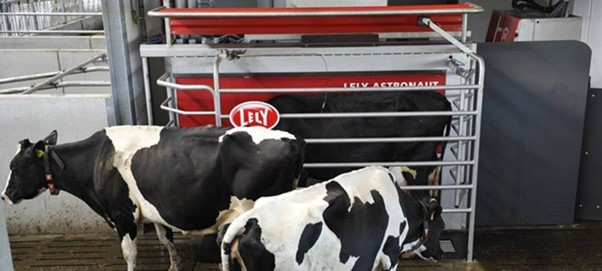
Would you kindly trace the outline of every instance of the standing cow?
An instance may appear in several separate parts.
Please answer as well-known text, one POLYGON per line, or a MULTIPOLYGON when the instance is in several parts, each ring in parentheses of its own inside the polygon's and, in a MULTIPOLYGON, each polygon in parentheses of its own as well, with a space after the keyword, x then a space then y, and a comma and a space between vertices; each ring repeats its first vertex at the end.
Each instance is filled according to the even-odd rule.
POLYGON ((266 271, 271 270, 396 270, 401 252, 407 250, 416 250, 423 244, 427 249, 418 252, 422 257, 439 259, 442 253, 438 241, 444 226, 440 216, 441 208, 435 199, 425 202, 417 200, 401 190, 399 184, 404 180, 398 169, 390 170, 380 167, 369 167, 340 175, 329 181, 276 196, 262 198, 257 201, 254 208, 235 219, 223 233, 222 246, 222 270, 266 271))
MULTIPOLYGON (((451 116, 415 116, 411 117, 378 117, 358 118, 354 117, 336 118, 306 118, 302 119, 282 118, 276 128, 287 131, 304 138, 346 138, 387 137, 429 137, 442 136, 446 127, 451 122, 451 116)), ((391 93, 371 92, 302 96, 282 95, 268 100, 281 114, 294 113, 327 113, 362 112, 451 111, 451 106, 445 96, 433 91, 391 93)), ((437 149, 441 142, 428 141, 422 142, 358 143, 349 143, 307 144, 305 151, 305 163, 341 162, 383 162, 406 161, 438 161, 437 149)), ((404 168, 404 176, 410 185, 440 184, 440 167, 430 166, 404 168)), ((307 168, 308 178, 319 180, 328 180, 340 174, 355 169, 350 167, 334 168, 307 168)), ((422 191, 413 191, 412 194, 420 198, 437 197, 437 191, 431 195, 422 191)))
POLYGON ((57 134, 54 130, 47 138, 34 144, 26 139, 20 142, 18 152, 11 162, 9 178, 1 199, 10 204, 17 203, 24 199, 31 199, 48 189, 54 195, 63 189, 81 199, 118 232, 124 257, 130 271, 135 269, 137 250, 136 246, 137 228, 138 223, 154 223, 160 242, 168 248, 171 263, 170 270, 182 269, 180 259, 176 253, 171 228, 185 232, 216 233, 220 227, 251 207, 254 201, 261 196, 279 194, 293 189, 302 167, 304 141, 286 132, 268 130, 260 127, 226 129, 211 127, 186 129, 149 126, 122 126, 104 129, 81 141, 56 146, 57 134))

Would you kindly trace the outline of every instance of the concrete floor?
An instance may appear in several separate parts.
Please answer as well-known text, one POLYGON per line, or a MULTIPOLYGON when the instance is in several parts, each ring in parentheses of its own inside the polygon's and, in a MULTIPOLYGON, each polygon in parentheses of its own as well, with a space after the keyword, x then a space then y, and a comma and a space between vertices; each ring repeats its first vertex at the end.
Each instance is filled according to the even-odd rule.
MULTIPOLYGON (((469 263, 462 260, 445 259, 438 262, 428 262, 420 260, 402 260, 398 270, 472 270, 476 271, 485 270, 602 270, 602 227, 566 228, 508 230, 478 230, 476 234, 475 253, 476 261, 469 263)), ((26 236, 11 236, 10 240, 15 270, 125 270, 126 266, 120 251, 120 246, 116 236, 96 235, 30 235, 26 236)), ((158 242, 153 232, 141 236, 139 241, 138 266, 137 270, 167 270, 170 264, 166 251, 158 242)), ((186 266, 187 270, 192 270, 192 259, 201 257, 192 253, 199 249, 199 241, 176 235, 176 244, 183 258, 187 259, 186 266)), ((217 264, 204 264, 200 263, 195 266, 194 271, 219 270, 217 264)))

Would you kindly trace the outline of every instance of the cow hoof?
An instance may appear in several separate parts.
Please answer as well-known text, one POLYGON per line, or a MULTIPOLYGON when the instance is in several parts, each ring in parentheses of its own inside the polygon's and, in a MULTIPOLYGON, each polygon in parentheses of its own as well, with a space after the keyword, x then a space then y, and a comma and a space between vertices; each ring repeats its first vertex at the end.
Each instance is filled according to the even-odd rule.
POLYGON ((176 265, 172 264, 168 270, 169 271, 181 271, 185 270, 185 269, 182 263, 177 263, 176 265))

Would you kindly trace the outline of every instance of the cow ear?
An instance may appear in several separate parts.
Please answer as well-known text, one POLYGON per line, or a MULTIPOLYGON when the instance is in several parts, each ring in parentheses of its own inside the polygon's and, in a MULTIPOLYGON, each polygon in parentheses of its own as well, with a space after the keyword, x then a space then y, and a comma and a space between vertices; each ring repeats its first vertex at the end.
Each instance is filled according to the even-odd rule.
POLYGON ((431 198, 426 205, 427 211, 427 215, 426 219, 429 221, 433 221, 437 219, 441 214, 442 212, 442 208, 437 200, 433 198, 431 198))
POLYGON ((31 145, 33 144, 28 140, 30 139, 23 139, 25 140, 21 140, 19 143, 21 147, 22 148, 26 148, 31 145))
POLYGON ((58 134, 56 130, 53 130, 50 134, 43 139, 43 142, 48 145, 56 145, 57 141, 58 134))

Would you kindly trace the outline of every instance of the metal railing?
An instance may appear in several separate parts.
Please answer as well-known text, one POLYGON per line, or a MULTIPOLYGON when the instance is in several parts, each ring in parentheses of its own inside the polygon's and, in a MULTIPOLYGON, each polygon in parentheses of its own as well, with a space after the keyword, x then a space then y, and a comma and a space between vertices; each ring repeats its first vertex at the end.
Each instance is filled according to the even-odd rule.
POLYGON ((106 62, 106 53, 101 53, 76 65, 61 71, 43 73, 5 78, 0 79, 0 85, 4 84, 22 82, 38 79, 48 78, 43 81, 29 86, 16 87, 0 89, 0 94, 31 94, 41 90, 45 90, 68 87, 107 87, 112 85, 109 81, 84 81, 80 80, 76 81, 64 81, 63 79, 68 76, 78 74, 93 72, 109 71, 108 66, 87 66, 91 64, 101 62, 106 62))
MULTIPOLYGON (((462 16, 461 33, 457 39, 441 28, 428 17, 419 17, 418 22, 454 46, 454 54, 448 51, 442 52, 442 58, 437 60, 446 64, 446 73, 456 75, 459 79, 459 84, 422 87, 360 88, 362 89, 329 87, 323 88, 261 88, 241 89, 220 87, 220 63, 228 58, 228 54, 224 54, 218 49, 195 49, 194 44, 186 49, 198 54, 184 53, 184 46, 171 46, 171 41, 167 41, 167 50, 159 54, 150 51, 142 54, 144 77, 148 81, 148 57, 163 57, 170 58, 175 62, 178 56, 204 58, 202 62, 189 62, 206 65, 202 72, 203 76, 210 76, 212 67, 213 85, 201 84, 179 84, 174 81, 175 74, 167 73, 160 77, 156 82, 167 89, 167 97, 159 107, 169 112, 170 117, 169 125, 178 125, 179 116, 214 116, 216 125, 221 125, 222 120, 228 118, 228 114, 223 114, 221 106, 221 95, 239 93, 314 93, 379 91, 388 92, 445 90, 446 95, 452 105, 452 111, 438 112, 367 112, 312 114, 281 114, 281 118, 390 117, 429 116, 452 116, 451 136, 440 137, 344 138, 306 138, 307 144, 340 143, 378 143, 447 141, 450 151, 442 161, 368 161, 349 163, 306 163, 304 167, 359 167, 371 165, 394 166, 443 166, 451 178, 451 184, 422 186, 407 186, 407 190, 454 190, 455 194, 453 206, 442 211, 451 214, 467 214, 467 261, 472 261, 474 256, 474 236, 476 193, 479 158, 479 152, 484 73, 485 68, 483 59, 467 46, 467 13, 480 12, 480 7, 469 10, 461 10, 462 16), (178 107, 178 92, 197 91, 210 93, 213 98, 214 109, 198 111, 184 110, 178 107), (466 60, 465 64, 443 59, 452 54, 466 60)), ((267 65, 267 60, 253 62, 248 60, 252 58, 281 58, 307 56, 302 53, 298 55, 288 54, 258 55, 253 55, 253 48, 249 46, 243 56, 248 59, 240 62, 244 67, 239 70, 228 66, 228 73, 245 72, 252 63, 267 65)), ((152 16, 163 17, 166 21, 166 32, 171 33, 169 21, 172 16, 197 17, 208 16, 212 14, 183 11, 158 13, 156 9, 148 14, 152 16)), ((149 82, 145 82, 148 108, 152 108, 149 82)), ((232 14, 219 14, 217 15, 237 17, 250 15, 233 12, 232 14)), ((291 14, 269 13, 264 16, 291 16, 291 14)), ((152 123, 152 112, 148 110, 149 119, 152 123)), ((411 11, 419 14, 424 16, 424 11, 411 11)), ((190 69, 192 74, 197 73, 198 69, 190 69)), ((428 51, 429 44, 420 49, 428 51)), ((187 77, 191 74, 179 71, 187 77)), ((274 60, 273 63, 285 63, 274 60)), ((407 54, 408 59, 414 54, 407 54)), ((438 11, 428 10, 432 13, 438 11)), ((323 48, 314 50, 327 50, 323 48)), ((313 14, 319 16, 325 14, 313 14)), ((293 51, 297 49, 287 49, 293 51)))
POLYGON ((0 36, 39 34, 99 34, 104 32, 101 30, 65 30, 61 28, 78 21, 91 17, 98 17, 102 16, 100 0, 0 0, 0 36))

